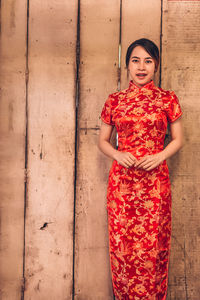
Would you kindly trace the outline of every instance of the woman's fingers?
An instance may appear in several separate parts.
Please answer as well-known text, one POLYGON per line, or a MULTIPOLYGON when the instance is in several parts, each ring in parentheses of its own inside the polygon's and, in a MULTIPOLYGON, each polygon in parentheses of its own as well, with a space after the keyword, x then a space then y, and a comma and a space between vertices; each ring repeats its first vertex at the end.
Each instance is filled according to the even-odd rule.
POLYGON ((162 161, 159 157, 160 156, 155 155, 148 158, 148 159, 141 164, 140 165, 139 167, 144 169, 148 171, 151 170, 159 165, 162 161))
POLYGON ((126 163, 127 163, 129 167, 133 166, 133 161, 128 158, 126 159, 126 163))
POLYGON ((136 157, 135 157, 130 153, 128 151, 127 155, 128 153, 128 159, 131 164, 131 166, 135 166, 135 164, 137 161, 136 157))
POLYGON ((136 161, 136 159, 131 153, 127 152, 121 152, 120 155, 120 160, 117 161, 122 164, 124 166, 128 168, 132 166, 133 166, 136 161))
POLYGON ((152 164, 154 162, 151 160, 147 160, 143 162, 138 166, 141 167, 147 167, 147 166, 152 164))
POLYGON ((147 155, 146 157, 144 157, 139 160, 135 163, 135 167, 140 167, 145 164, 148 160, 148 159, 147 155))
POLYGON ((142 167, 142 168, 146 170, 151 167, 157 164, 151 162, 147 164, 142 167))
POLYGON ((123 163, 122 165, 127 168, 129 168, 129 165, 127 163, 123 163))
POLYGON ((153 169, 158 166, 158 164, 154 164, 149 167, 145 168, 145 170, 149 171, 153 169))
POLYGON ((127 154, 132 161, 135 162, 137 159, 129 152, 127 152, 127 154))
POLYGON ((140 159, 138 163, 135 164, 135 167, 138 168, 142 168, 146 170, 150 170, 154 168, 159 165, 160 161, 159 157, 156 155, 149 155, 147 156, 146 156, 140 159))
POLYGON ((138 160, 129 152, 119 152, 118 161, 121 165, 127 168, 129 168, 133 166, 136 168, 141 168, 148 171, 151 170, 159 165, 162 161, 163 160, 161 156, 157 154, 151 155, 147 155, 143 157, 138 160))
POLYGON ((131 167, 133 165, 135 161, 131 158, 129 157, 127 157, 127 161, 130 165, 131 167))
POLYGON ((122 164, 127 168, 131 167, 130 166, 130 163, 126 161, 123 161, 122 164))

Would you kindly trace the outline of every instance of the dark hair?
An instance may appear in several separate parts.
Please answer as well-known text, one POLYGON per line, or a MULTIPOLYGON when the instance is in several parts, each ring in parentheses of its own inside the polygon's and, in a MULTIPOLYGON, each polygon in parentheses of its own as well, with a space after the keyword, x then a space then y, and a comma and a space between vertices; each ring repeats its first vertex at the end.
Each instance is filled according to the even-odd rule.
POLYGON ((140 46, 144 48, 150 55, 154 60, 155 64, 155 70, 157 71, 160 59, 159 56, 159 50, 157 46, 154 42, 150 40, 145 38, 141 38, 141 39, 136 40, 131 44, 129 46, 127 50, 126 57, 126 67, 128 68, 130 57, 133 50, 136 46, 140 46))

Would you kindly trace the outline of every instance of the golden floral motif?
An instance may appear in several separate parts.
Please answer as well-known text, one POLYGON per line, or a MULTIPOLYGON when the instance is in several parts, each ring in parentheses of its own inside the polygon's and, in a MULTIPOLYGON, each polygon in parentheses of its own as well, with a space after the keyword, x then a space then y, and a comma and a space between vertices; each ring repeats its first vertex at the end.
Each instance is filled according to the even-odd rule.
POLYGON ((144 109, 140 107, 135 108, 133 109, 133 113, 136 115, 142 115, 140 114, 144 113, 144 109))
POLYGON ((136 225, 133 227, 134 228, 129 231, 132 232, 138 235, 140 235, 144 233, 145 232, 145 228, 138 224, 139 225, 136 225))
POLYGON ((144 202, 144 207, 147 208, 153 208, 154 206, 154 202, 152 200, 148 200, 144 202))
POLYGON ((153 148, 155 144, 156 143, 152 140, 147 140, 149 141, 145 141, 147 142, 145 143, 147 148, 153 148))
POLYGON ((143 285, 139 284, 135 285, 135 288, 133 289, 136 293, 140 295, 144 293, 146 289, 145 288, 143 285))

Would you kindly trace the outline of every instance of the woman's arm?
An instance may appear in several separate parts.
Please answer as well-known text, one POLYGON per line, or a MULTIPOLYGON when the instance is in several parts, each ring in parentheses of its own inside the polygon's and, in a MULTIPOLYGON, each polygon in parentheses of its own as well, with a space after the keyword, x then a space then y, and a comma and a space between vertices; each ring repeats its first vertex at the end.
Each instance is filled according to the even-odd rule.
POLYGON ((178 118, 177 120, 171 123, 170 122, 171 141, 162 151, 156 154, 152 155, 148 155, 140 159, 139 162, 135 164, 135 168, 136 167, 142 168, 148 171, 151 170, 156 167, 166 159, 170 157, 176 153, 183 145, 183 133, 182 122, 181 118, 178 118))
POLYGON ((133 165, 136 161, 136 159, 131 153, 127 152, 121 152, 117 150, 110 144, 110 140, 113 129, 113 126, 107 124, 103 122, 102 123, 100 130, 99 138, 98 143, 98 148, 106 155, 111 158, 116 160, 123 166, 128 168, 129 167, 133 165))
POLYGON ((171 123, 170 123, 171 141, 165 148, 162 152, 164 156, 164 159, 166 159, 170 157, 176 153, 183 145, 183 133, 182 120, 183 119, 179 118, 177 120, 171 123))
POLYGON ((110 140, 112 132, 114 127, 105 123, 102 122, 99 135, 98 143, 98 147, 104 154, 113 159, 114 159, 114 155, 116 154, 117 150, 110 144, 110 140))

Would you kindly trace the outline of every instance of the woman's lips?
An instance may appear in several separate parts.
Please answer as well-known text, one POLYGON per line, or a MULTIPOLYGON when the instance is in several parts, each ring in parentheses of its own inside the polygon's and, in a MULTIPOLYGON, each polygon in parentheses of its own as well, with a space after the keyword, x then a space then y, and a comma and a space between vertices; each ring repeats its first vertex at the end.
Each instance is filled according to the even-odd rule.
POLYGON ((147 77, 147 74, 136 74, 136 76, 140 79, 144 79, 146 75, 147 77))

